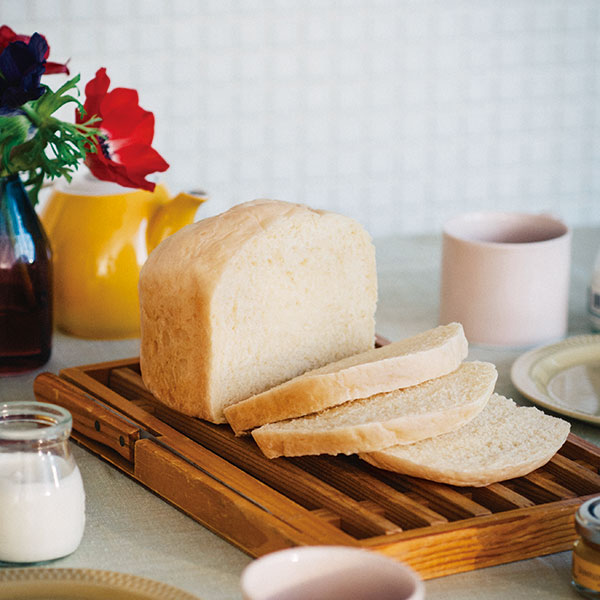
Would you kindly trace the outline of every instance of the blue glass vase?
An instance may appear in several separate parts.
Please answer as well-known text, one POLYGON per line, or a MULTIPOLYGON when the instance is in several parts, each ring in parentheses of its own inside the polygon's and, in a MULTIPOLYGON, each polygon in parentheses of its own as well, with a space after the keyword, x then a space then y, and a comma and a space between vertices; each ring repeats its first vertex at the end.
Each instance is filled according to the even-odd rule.
POLYGON ((48 239, 18 175, 0 177, 0 375, 15 374, 38 368, 47 362, 51 354, 52 326, 52 255, 48 239))

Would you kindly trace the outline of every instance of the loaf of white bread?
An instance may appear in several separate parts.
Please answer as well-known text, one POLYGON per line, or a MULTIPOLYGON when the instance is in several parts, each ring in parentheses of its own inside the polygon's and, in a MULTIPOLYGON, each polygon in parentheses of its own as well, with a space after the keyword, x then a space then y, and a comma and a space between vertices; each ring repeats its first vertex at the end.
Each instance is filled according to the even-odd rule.
POLYGON ((468 345, 462 326, 457 323, 451 323, 390 344, 349 357, 301 375, 273 388, 225 408, 226 419, 237 434, 262 425, 313 413, 350 401, 413 386, 456 370, 467 355, 468 345))
POLYGON ((193 223, 164 240, 150 255, 140 274, 139 287, 141 322, 140 367, 144 383, 157 399, 178 411, 217 423, 225 422, 223 408, 264 391, 307 371, 373 348, 375 337, 375 312, 377 301, 377 277, 375 267, 375 251, 369 235, 359 223, 347 217, 294 204, 270 200, 259 200, 236 206, 225 213, 193 223))
POLYGON ((374 248, 368 234, 357 222, 347 217, 284 202, 264 200, 241 204, 220 215, 194 223, 166 239, 151 254, 140 274, 141 341, 140 362, 143 381, 158 400, 184 413, 218 423, 228 420, 238 435, 249 430, 266 456, 355 453, 377 467, 457 485, 483 485, 524 474, 549 461, 568 436, 569 424, 534 409, 520 407, 493 392, 497 374, 490 363, 464 362, 468 345, 460 324, 445 325, 379 349, 373 349, 377 289, 374 248))

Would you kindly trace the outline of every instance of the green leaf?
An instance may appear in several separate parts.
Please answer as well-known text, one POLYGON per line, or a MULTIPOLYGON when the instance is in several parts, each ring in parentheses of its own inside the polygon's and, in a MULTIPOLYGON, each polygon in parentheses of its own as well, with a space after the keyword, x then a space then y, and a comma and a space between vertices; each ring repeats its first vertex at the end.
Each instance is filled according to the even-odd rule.
POLYGON ((74 96, 66 93, 76 89, 80 78, 78 75, 65 83, 54 93, 46 86, 46 92, 38 99, 25 104, 11 114, 0 116, 0 176, 20 172, 25 173, 24 184, 34 205, 37 203, 37 196, 44 179, 62 177, 70 179, 87 153, 96 151, 92 138, 100 132, 92 126, 100 119, 94 115, 83 124, 72 123, 60 120, 51 115, 67 103, 74 103, 82 111, 84 106, 74 96))

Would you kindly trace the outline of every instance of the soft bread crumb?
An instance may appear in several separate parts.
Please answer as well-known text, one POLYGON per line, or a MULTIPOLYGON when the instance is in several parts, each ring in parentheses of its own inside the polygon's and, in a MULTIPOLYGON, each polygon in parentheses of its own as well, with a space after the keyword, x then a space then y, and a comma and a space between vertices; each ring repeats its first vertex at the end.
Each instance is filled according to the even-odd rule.
POLYGON ((518 407, 514 401, 494 393, 484 410, 471 421, 455 431, 408 445, 400 445, 377 452, 361 454, 361 458, 376 466, 406 474, 460 486, 481 486, 526 474, 546 463, 560 449, 568 435, 571 426, 567 421, 547 415, 535 407, 518 407))

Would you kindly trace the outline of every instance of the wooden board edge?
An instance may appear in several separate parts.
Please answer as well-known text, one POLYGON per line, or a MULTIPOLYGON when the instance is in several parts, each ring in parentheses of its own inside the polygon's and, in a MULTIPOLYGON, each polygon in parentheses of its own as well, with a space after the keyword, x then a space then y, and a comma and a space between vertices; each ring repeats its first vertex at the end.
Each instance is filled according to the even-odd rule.
POLYGON ((77 380, 81 377, 90 377, 106 386, 108 385, 111 371, 116 368, 139 368, 139 357, 133 357, 92 364, 88 364, 64 368, 59 371, 58 375, 70 381, 77 380))
POLYGON ((362 546, 406 563, 414 569, 425 579, 430 579, 569 550, 577 536, 574 525, 574 514, 581 503, 594 495, 571 499, 543 506, 543 518, 528 509, 520 509, 487 517, 471 519, 467 522, 457 523, 453 530, 445 525, 432 527, 426 532, 417 530, 362 541, 362 546))
MULTIPOLYGON (((277 515, 263 509, 190 466, 186 462, 149 440, 141 440, 137 445, 136 455, 135 478, 157 494, 201 524, 252 556, 260 556, 273 551, 299 545, 359 545, 341 532, 335 537, 331 537, 334 528, 316 519, 308 527, 295 527, 277 515)), ((305 520, 302 525, 309 525, 305 520)))

